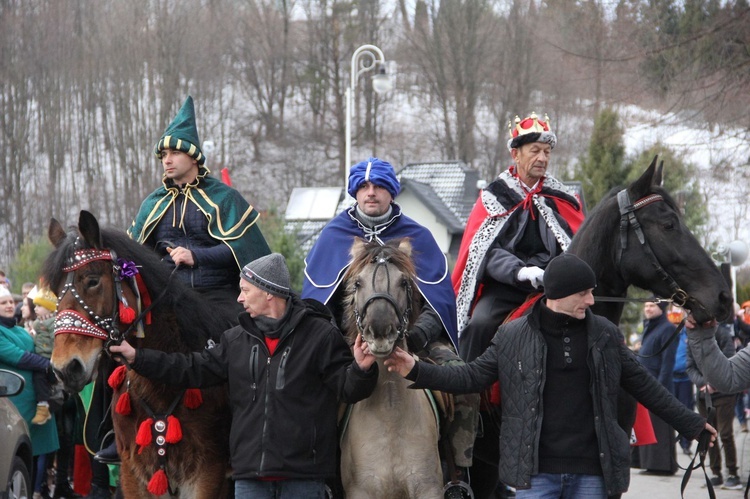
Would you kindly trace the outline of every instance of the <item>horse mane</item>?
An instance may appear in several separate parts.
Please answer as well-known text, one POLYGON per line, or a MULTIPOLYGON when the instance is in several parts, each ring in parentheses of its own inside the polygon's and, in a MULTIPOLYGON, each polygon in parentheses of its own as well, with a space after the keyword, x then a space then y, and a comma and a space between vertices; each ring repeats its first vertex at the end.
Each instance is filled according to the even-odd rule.
POLYGON ((376 241, 367 242, 361 252, 350 264, 343 278, 344 293, 342 298, 343 310, 342 329, 352 342, 357 333, 356 320, 354 316, 354 277, 358 276, 370 265, 374 263, 375 258, 382 255, 386 258, 411 280, 414 291, 412 295, 411 312, 408 323, 412 325, 421 312, 421 295, 416 285, 416 266, 410 256, 398 247, 406 238, 397 238, 389 241, 382 245, 376 241))
MULTIPOLYGON (((164 289, 168 288, 164 295, 154 306, 154 312, 171 310, 175 316, 181 339, 192 352, 204 349, 208 339, 218 340, 230 323, 236 320, 235 312, 228 313, 222 308, 211 306, 206 299, 183 283, 176 275, 172 277, 170 267, 164 264, 154 251, 133 240, 124 232, 112 229, 101 229, 102 248, 114 250, 119 258, 134 262, 138 266, 139 272, 153 300, 157 300, 164 289)), ((72 229, 66 238, 46 259, 43 266, 43 277, 52 289, 61 289, 66 274, 61 271, 67 265, 67 260, 73 252, 78 234, 76 229, 72 229)))

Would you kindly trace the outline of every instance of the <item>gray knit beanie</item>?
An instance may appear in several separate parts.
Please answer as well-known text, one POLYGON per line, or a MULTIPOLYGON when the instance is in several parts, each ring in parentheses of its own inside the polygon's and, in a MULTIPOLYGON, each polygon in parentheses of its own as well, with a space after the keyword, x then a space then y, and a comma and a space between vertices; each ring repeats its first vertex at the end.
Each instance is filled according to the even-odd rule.
POLYGON ((285 298, 289 297, 291 293, 290 286, 290 277, 288 269, 286 265, 284 256, 278 253, 273 253, 257 259, 244 266, 241 272, 241 277, 252 284, 261 289, 274 295, 285 298))
POLYGON ((574 255, 569 253, 564 253, 552 259, 545 269, 543 277, 544 292, 548 299, 560 299, 588 289, 596 288, 596 278, 594 272, 588 264, 574 255))

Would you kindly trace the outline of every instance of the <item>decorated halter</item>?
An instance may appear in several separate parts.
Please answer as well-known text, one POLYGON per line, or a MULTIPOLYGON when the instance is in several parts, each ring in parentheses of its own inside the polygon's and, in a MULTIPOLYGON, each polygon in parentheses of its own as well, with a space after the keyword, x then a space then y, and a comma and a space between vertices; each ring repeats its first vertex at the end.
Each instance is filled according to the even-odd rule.
POLYGON ((628 246, 628 232, 632 228, 643 250, 646 254, 650 262, 663 281, 668 285, 672 293, 669 301, 683 308, 689 308, 685 305, 691 298, 698 307, 704 310, 706 309, 698 300, 691 296, 679 286, 672 276, 662 267, 646 238, 641 225, 636 216, 636 211, 655 202, 664 201, 663 197, 659 194, 652 194, 645 196, 631 204, 627 191, 625 188, 617 193, 617 198, 621 217, 620 224, 620 248, 618 252, 616 262, 619 267, 623 252, 628 246))
MULTIPOLYGON (((135 311, 127 305, 127 301, 122 293, 122 278, 135 278, 138 271, 134 263, 118 259, 115 250, 90 248, 75 249, 62 271, 67 274, 66 281, 59 295, 57 302, 58 309, 65 294, 69 292, 84 311, 86 315, 74 310, 68 309, 58 312, 54 325, 55 335, 62 334, 75 334, 97 338, 103 340, 107 345, 111 343, 119 343, 132 327, 123 334, 119 328, 120 322, 131 324, 135 323, 135 311), (73 272, 95 261, 107 261, 112 262, 112 270, 114 282, 114 300, 115 306, 111 317, 101 317, 85 302, 75 288, 73 272)), ((77 237, 75 246, 79 245, 81 239, 77 237)), ((134 286, 136 292, 138 295, 138 286, 134 286)))
MULTIPOLYGON (((353 310, 358 330, 363 334, 364 328, 362 320, 370 304, 374 301, 380 299, 387 301, 393 307, 400 319, 400 324, 397 330, 399 341, 403 338, 408 329, 411 310, 412 293, 413 293, 411 280, 407 280, 407 305, 402 312, 399 305, 391 295, 387 292, 384 293, 380 292, 374 293, 367 299, 362 307, 361 311, 355 306, 353 310)), ((379 269, 383 268, 386 275, 386 290, 390 290, 391 280, 387 265, 390 261, 390 257, 386 256, 381 252, 373 258, 371 263, 376 265, 372 275, 372 288, 375 289, 375 280, 379 269)))

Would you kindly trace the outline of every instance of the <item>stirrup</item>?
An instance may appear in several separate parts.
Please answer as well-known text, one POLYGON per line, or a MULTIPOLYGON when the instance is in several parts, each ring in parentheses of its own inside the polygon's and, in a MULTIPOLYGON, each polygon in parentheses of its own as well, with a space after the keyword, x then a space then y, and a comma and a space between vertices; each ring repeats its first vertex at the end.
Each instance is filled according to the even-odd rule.
POLYGON ((444 486, 443 493, 444 499, 474 499, 474 493, 470 486, 465 482, 460 480, 456 482, 449 482, 444 486))

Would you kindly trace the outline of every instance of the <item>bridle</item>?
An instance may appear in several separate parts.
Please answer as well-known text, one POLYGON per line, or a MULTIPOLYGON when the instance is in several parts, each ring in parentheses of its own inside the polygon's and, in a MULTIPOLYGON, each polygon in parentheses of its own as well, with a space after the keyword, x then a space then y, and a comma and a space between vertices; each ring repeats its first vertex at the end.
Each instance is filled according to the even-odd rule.
MULTIPOLYGON (((409 318, 412 310, 411 306, 413 291, 411 280, 407 279, 406 284, 407 304, 403 311, 394 298, 387 292, 376 292, 369 296, 363 305, 361 311, 357 307, 356 294, 359 287, 355 287, 353 312, 356 320, 356 324, 360 333, 364 334, 364 327, 361 321, 365 315, 370 304, 379 299, 385 300, 393 307, 400 319, 400 323, 397 331, 399 340, 403 339, 408 330, 409 322, 409 318)), ((386 275, 386 291, 390 291, 391 281, 390 274, 388 268, 390 261, 390 257, 385 255, 382 252, 372 258, 371 263, 376 266, 372 274, 372 290, 375 286, 378 270, 383 269, 386 275)))
POLYGON ((76 249, 68 259, 67 264, 62 270, 67 275, 65 283, 58 297, 57 304, 58 308, 65 295, 69 292, 87 315, 82 314, 76 310, 68 309, 58 312, 54 323, 55 337, 59 334, 75 334, 92 337, 103 340, 107 346, 111 343, 120 343, 124 337, 119 328, 119 309, 118 304, 123 300, 119 266, 117 262, 117 255, 113 250, 90 248, 76 249), (113 311, 111 317, 102 317, 95 313, 86 303, 75 289, 74 280, 75 271, 95 261, 112 261, 112 271, 114 283, 113 311))
MULTIPOLYGON (((620 246, 616 259, 616 267, 620 266, 622 255, 628 244, 628 233, 632 229, 649 261, 659 276, 667 285, 672 293, 668 300, 676 305, 689 310, 686 303, 691 300, 698 307, 707 312, 704 306, 696 299, 688 294, 661 265, 646 238, 635 212, 640 209, 655 202, 664 201, 663 195, 657 194, 650 194, 639 199, 635 203, 631 203, 627 190, 624 189, 618 192, 617 197, 620 215, 620 246)), ((628 301, 639 301, 635 299, 616 297, 601 297, 597 296, 595 300, 605 302, 628 301)))
MULTIPOLYGON (((120 311, 120 304, 128 306, 127 301, 122 292, 122 277, 123 266, 118 259, 115 251, 110 249, 84 248, 74 249, 73 254, 67 259, 67 264, 61 271, 67 274, 65 283, 58 297, 57 304, 58 309, 63 297, 69 292, 87 315, 82 314, 76 310, 68 309, 58 312, 54 325, 55 335, 62 334, 75 334, 97 338, 105 342, 104 349, 109 353, 109 346, 113 344, 119 345, 148 315, 157 302, 161 300, 167 291, 168 285, 157 298, 147 305, 124 331, 121 330, 120 311), (111 317, 102 317, 95 313, 75 289, 74 280, 75 271, 95 261, 111 261, 113 282, 113 309, 111 317)), ((138 284, 134 281, 131 287, 140 298, 140 293, 138 284)), ((74 248, 79 245, 81 239, 77 238, 74 248)), ((135 281, 135 277, 131 275, 129 279, 135 281)), ((174 276, 174 270, 168 279, 174 276)))

